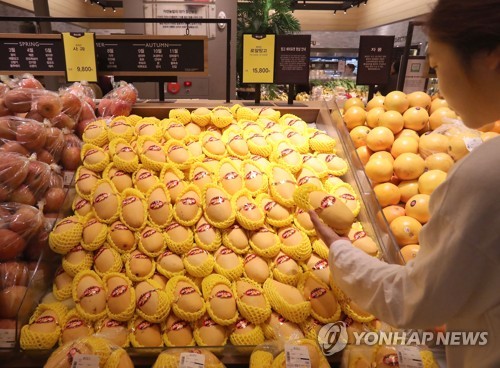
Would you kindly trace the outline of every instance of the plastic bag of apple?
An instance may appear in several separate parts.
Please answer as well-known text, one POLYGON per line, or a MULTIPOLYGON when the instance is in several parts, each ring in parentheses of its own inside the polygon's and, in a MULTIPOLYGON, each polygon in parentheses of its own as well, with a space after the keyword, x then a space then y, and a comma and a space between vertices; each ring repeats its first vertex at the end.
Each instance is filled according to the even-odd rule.
POLYGON ((121 81, 119 86, 108 93, 99 101, 98 108, 98 113, 100 117, 119 116, 129 116, 133 105, 137 101, 138 93, 136 88, 131 84, 121 81))
POLYGON ((499 132, 480 132, 466 128, 445 100, 438 95, 430 96, 423 92, 414 92, 407 95, 402 92, 394 91, 385 96, 377 95, 365 105, 360 99, 350 99, 345 103, 343 117, 358 155, 372 184, 383 213, 401 249, 403 257, 406 261, 414 258, 419 249, 418 236, 422 227, 429 219, 429 197, 436 187, 446 179, 447 173, 453 165, 485 140, 496 136, 499 132))

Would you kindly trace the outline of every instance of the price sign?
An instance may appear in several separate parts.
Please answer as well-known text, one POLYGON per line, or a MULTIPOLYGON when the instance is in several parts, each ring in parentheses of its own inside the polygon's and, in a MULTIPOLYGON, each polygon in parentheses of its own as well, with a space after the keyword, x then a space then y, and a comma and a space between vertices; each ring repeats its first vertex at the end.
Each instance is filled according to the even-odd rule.
POLYGON ((94 33, 62 33, 62 35, 66 65, 66 74, 68 82, 72 82, 85 80, 91 82, 97 82, 96 57, 94 39, 94 33))
POLYGON ((243 34, 243 83, 274 83, 274 67, 275 45, 275 35, 253 34, 243 34))

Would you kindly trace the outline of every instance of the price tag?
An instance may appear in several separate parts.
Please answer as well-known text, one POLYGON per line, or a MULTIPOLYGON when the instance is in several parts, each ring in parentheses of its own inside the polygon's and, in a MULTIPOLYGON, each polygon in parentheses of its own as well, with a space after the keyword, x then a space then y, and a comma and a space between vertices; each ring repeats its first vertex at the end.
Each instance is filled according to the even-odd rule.
POLYGON ((285 345, 286 368, 311 368, 311 364, 309 354, 307 347, 303 346, 289 345, 285 345))
POLYGON ((414 346, 408 346, 400 345, 396 347, 398 358, 399 368, 424 368, 422 361, 419 348, 414 346))
POLYGON ((65 187, 69 187, 72 184, 75 173, 75 171, 65 171, 67 170, 63 171, 63 182, 65 187))
POLYGON ((243 34, 243 83, 274 83, 274 70, 275 48, 275 35, 269 35, 243 34))
POLYGON ((83 354, 76 354, 73 358, 71 368, 99 368, 99 357, 95 355, 83 354))
POLYGON ((180 358, 180 363, 179 368, 204 368, 205 366, 205 355, 201 354, 191 353, 181 353, 180 358))
POLYGON ((64 48, 67 81, 72 82, 85 80, 91 82, 97 82, 96 56, 94 38, 94 33, 70 33, 64 32, 62 36, 64 48))
POLYGON ((480 138, 474 138, 464 137, 463 139, 466 147, 469 152, 473 151, 476 148, 483 143, 482 139, 480 138))
POLYGON ((15 346, 15 329, 0 329, 0 348, 14 348, 15 346))

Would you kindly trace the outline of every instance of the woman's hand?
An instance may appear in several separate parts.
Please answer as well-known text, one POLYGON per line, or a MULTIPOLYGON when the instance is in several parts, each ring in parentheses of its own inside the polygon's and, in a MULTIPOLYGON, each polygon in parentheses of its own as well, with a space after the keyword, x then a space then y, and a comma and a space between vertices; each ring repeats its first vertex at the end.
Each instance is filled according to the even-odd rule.
POLYGON ((328 248, 336 240, 344 239, 348 240, 347 238, 339 236, 335 231, 324 223, 319 217, 315 211, 311 210, 308 212, 315 228, 317 234, 325 244, 328 248))

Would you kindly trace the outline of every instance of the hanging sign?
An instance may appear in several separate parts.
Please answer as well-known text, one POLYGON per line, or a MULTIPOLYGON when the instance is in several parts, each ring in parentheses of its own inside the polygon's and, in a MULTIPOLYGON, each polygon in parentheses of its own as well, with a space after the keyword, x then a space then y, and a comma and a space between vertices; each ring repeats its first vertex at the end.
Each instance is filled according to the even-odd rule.
POLYGON ((243 83, 274 83, 274 77, 275 35, 265 34, 243 34, 243 83))
POLYGON ((360 40, 357 77, 356 84, 359 85, 364 85, 387 84, 389 80, 389 76, 391 64, 391 58, 393 50, 394 40, 394 36, 360 36, 360 40))
POLYGON ((276 50, 275 73, 275 78, 274 83, 283 84, 290 84, 294 83, 301 84, 309 84, 309 65, 310 55, 311 35, 276 35, 276 50))
POLYGON ((97 82, 97 74, 96 59, 94 37, 94 33, 67 33, 62 33, 62 35, 66 67, 66 78, 68 82, 86 81, 93 82, 97 82))

